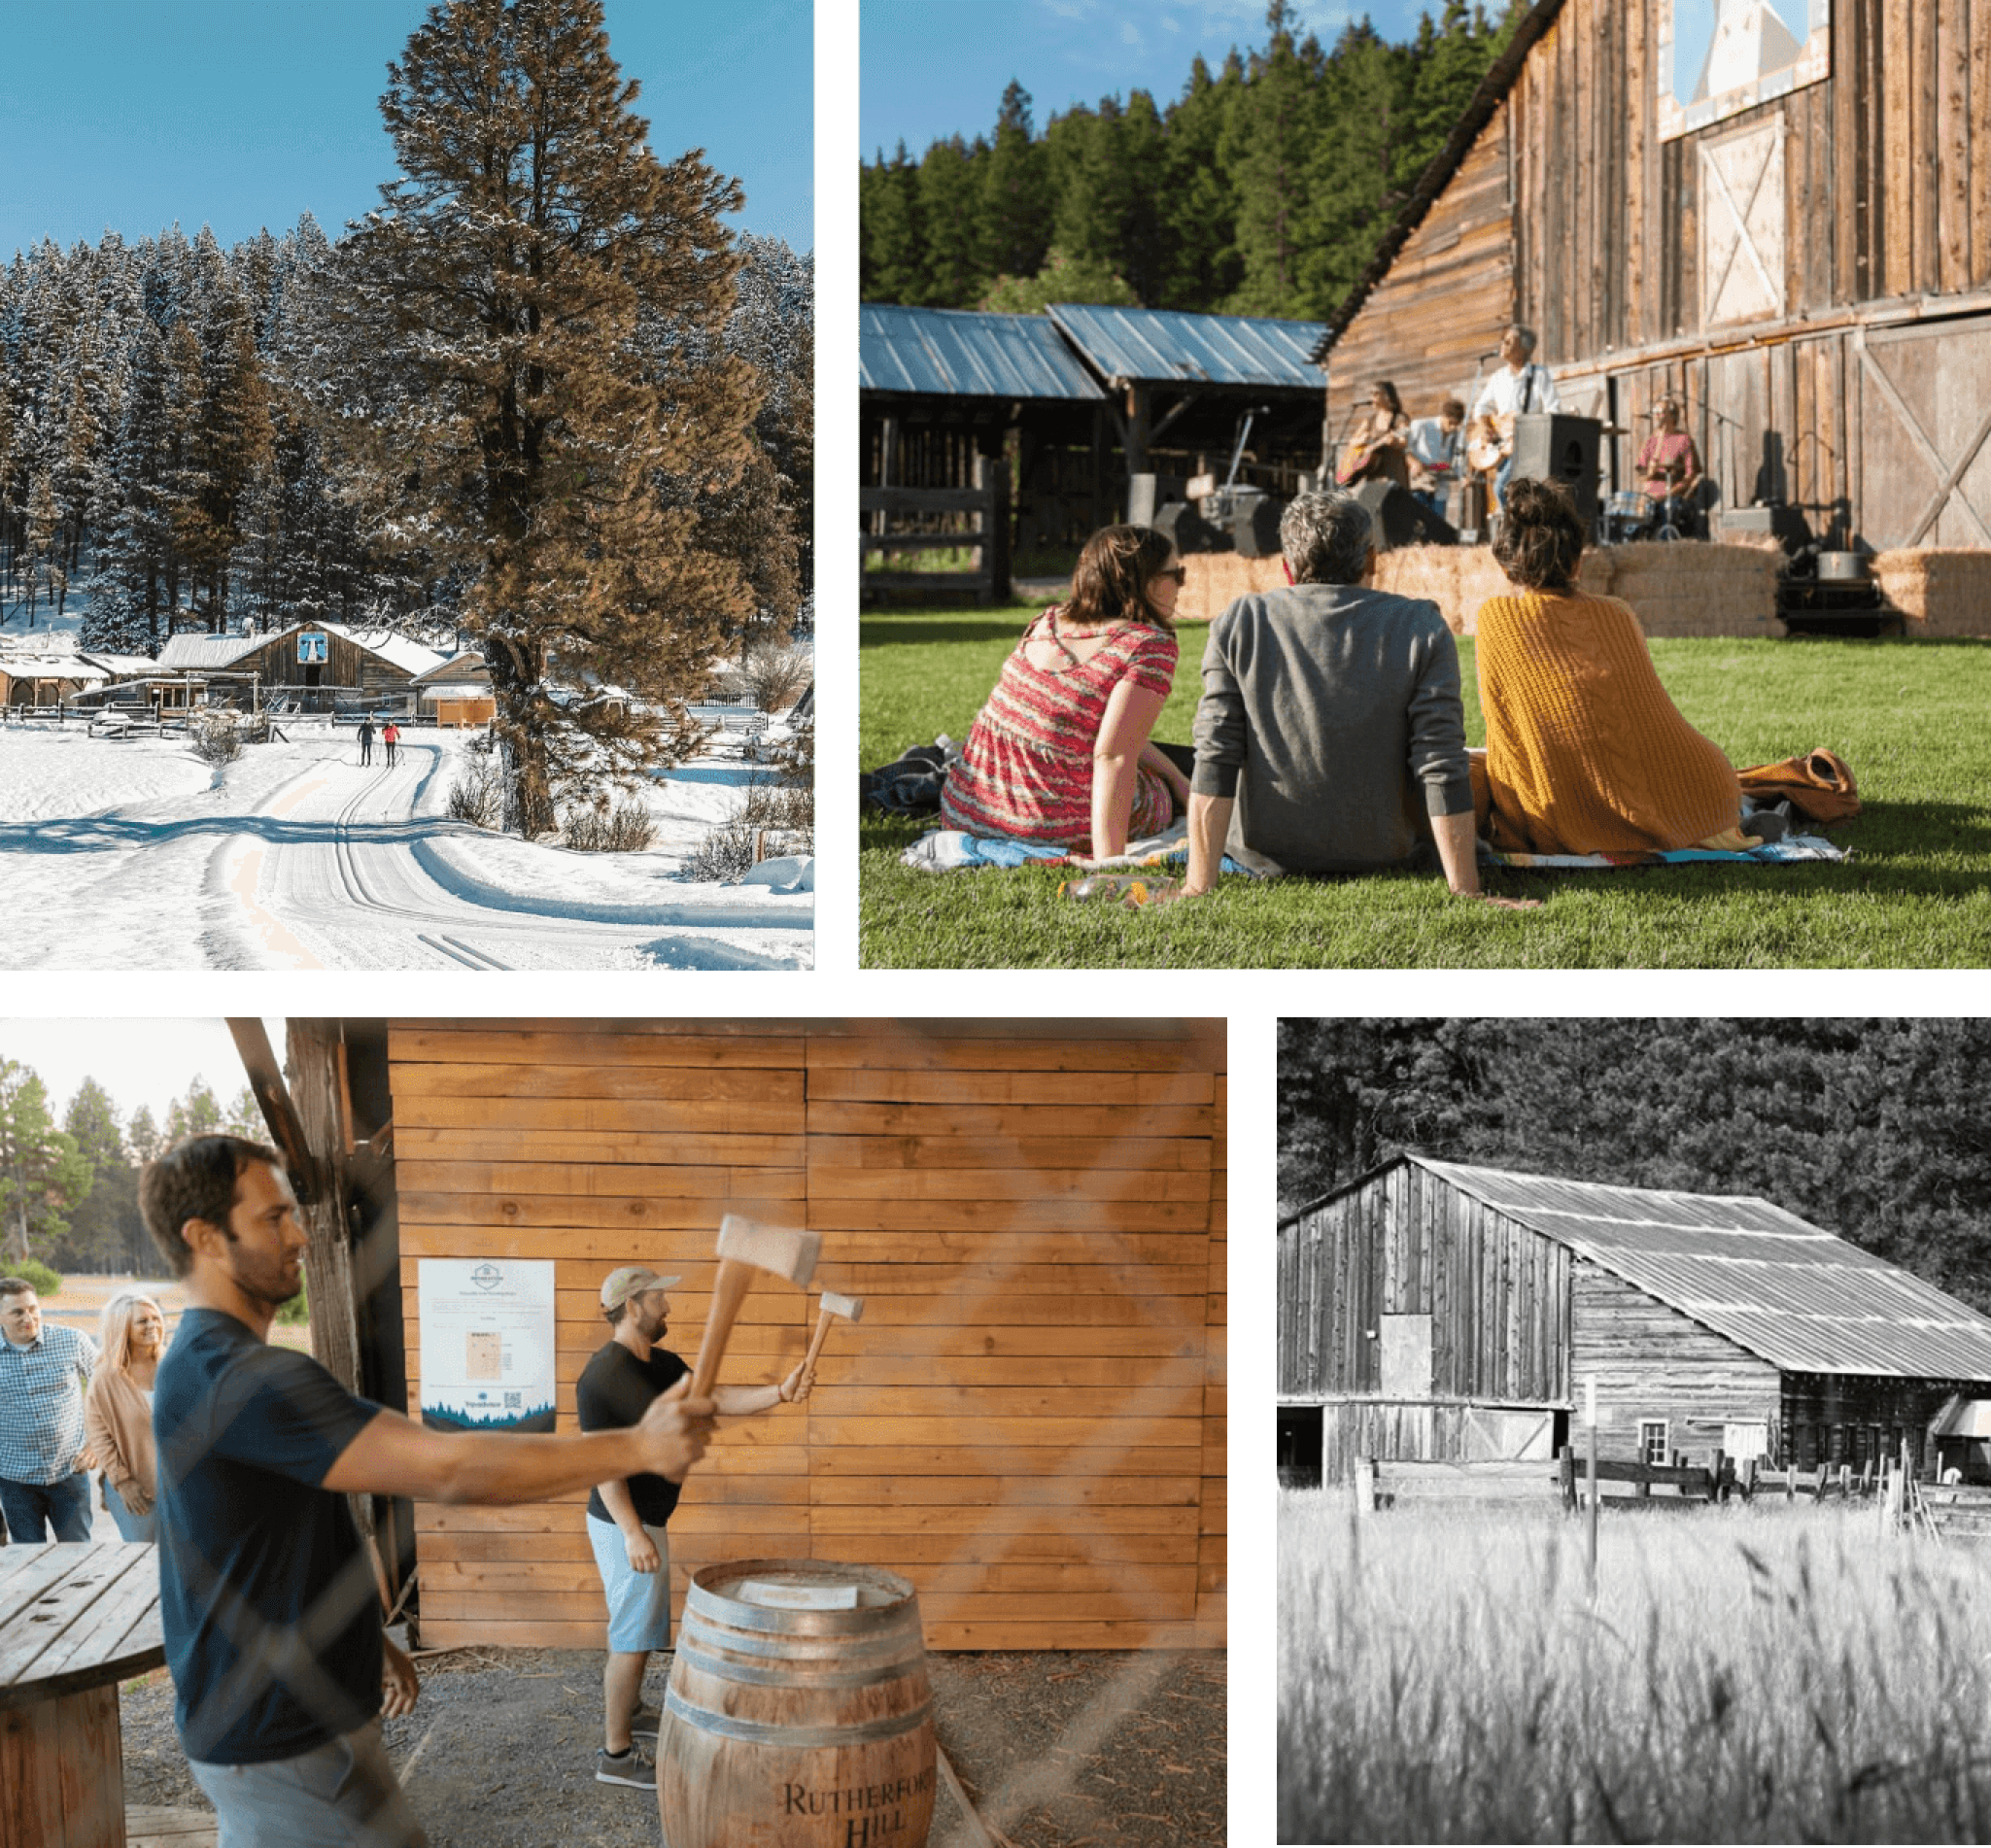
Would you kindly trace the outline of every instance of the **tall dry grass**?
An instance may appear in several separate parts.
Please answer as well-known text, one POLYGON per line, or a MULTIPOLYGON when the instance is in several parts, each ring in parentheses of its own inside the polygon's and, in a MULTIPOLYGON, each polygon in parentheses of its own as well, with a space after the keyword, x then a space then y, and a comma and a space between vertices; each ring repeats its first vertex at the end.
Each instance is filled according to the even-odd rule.
POLYGON ((1991 1827, 1991 1591, 1974 1556, 1918 1540, 1882 1541, 1871 1508, 1604 1511, 1596 1602, 1587 1591, 1584 1523, 1549 1511, 1391 1511, 1358 1524, 1344 1492, 1287 1491, 1279 1523, 1281 1842, 1714 1841, 1982 1842, 1991 1827))

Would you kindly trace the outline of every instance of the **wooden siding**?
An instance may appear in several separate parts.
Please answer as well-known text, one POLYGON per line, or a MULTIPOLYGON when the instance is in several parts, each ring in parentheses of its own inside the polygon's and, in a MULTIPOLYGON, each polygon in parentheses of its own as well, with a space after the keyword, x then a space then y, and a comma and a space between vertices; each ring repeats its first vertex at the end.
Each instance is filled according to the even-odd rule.
POLYGON ((1883 1456, 1897 1456, 1905 1440, 1918 1468, 1931 1454, 1927 1427, 1954 1390, 1977 1397, 1982 1384, 1798 1374, 1784 1377, 1782 1399, 1782 1460, 1804 1469, 1849 1465, 1857 1470, 1883 1456))
MULTIPOLYGON (((904 1573, 918 1586, 929 1646, 945 1649, 1219 1646, 1224 1638, 1223 1043, 1220 1022, 1154 1033, 996 1024, 397 1022, 390 1033, 409 1401, 419 1403, 418 1262, 425 1256, 549 1257, 557 1263, 559 1415, 572 1429, 574 1379, 607 1335, 596 1302, 601 1277, 629 1260, 682 1274, 666 1344, 690 1356, 706 1311, 717 1219, 728 1209, 809 1226, 824 1237, 815 1285, 866 1298, 864 1321, 831 1331, 808 1404, 728 1422, 671 1522, 673 1580, 716 1560, 774 1554, 852 1558, 904 1573)), ((519 1510, 417 1507, 425 1642, 599 1647, 603 1616, 576 1498, 519 1510)), ((750 1296, 727 1363, 736 1384, 776 1379, 803 1352, 815 1297, 772 1286, 750 1296)))
POLYGON ((1637 1460, 1640 1420, 1666 1420, 1669 1448, 1703 1461, 1703 1454, 1721 1445, 1725 1424, 1759 1420, 1771 1422, 1773 1448, 1782 1379, 1777 1368, 1586 1259, 1577 1259, 1572 1268, 1570 1375, 1580 1420, 1587 1382, 1596 1384, 1599 1456, 1637 1460))
POLYGON ((1430 1316, 1431 1397, 1488 1404, 1564 1404, 1568 1390, 1563 1335, 1567 1319, 1568 1255, 1561 1247, 1409 1164, 1398 1164, 1297 1219, 1280 1232, 1278 1369, 1281 1397, 1328 1399, 1383 1393, 1380 1318, 1386 1316, 1430 1316))
POLYGON ((1514 245, 1506 107, 1502 107, 1479 136, 1454 179, 1428 212, 1360 313, 1331 352, 1330 428, 1338 436, 1356 398, 1364 403, 1375 380, 1390 379, 1412 417, 1434 415, 1446 394, 1464 394, 1480 356, 1493 348, 1512 310, 1514 245))
POLYGON ((316 665, 317 679, 311 679, 312 667, 297 660, 298 633, 292 630, 231 663, 228 671, 237 673, 259 672, 263 687, 288 687, 315 685, 370 691, 405 686, 413 675, 336 631, 327 631, 327 661, 316 665))
POLYGON ((1991 0, 1835 0, 1830 77, 1672 141, 1661 141, 1653 91, 1660 0, 1568 0, 1528 56, 1495 118, 1330 355, 1330 404, 1346 401, 1375 376, 1394 377, 1416 412, 1471 382, 1475 361, 1512 319, 1535 326, 1567 406, 1630 430, 1605 444, 1602 490, 1627 487, 1658 395, 1684 394, 1688 425, 1725 509, 1777 497, 1803 510, 1814 536, 1836 545, 1991 545, 1991 464, 1980 424, 1991 311, 1991 0), (1702 323, 1703 148, 1775 122, 1782 130, 1781 320, 1702 323), (1894 376, 1911 358, 1879 350, 1933 318, 1948 317, 1941 374, 1918 396, 1894 376), (1448 238, 1467 222, 1479 263, 1438 261, 1448 238), (1496 149, 1504 149, 1512 206, 1503 202, 1487 170, 1496 149))

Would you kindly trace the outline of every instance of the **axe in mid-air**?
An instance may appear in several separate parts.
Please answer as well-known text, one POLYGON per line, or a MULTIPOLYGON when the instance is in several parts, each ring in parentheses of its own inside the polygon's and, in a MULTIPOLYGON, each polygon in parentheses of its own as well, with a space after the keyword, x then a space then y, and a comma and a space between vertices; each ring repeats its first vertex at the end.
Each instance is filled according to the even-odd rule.
POLYGON ((818 1233, 758 1222, 730 1213, 723 1217, 716 1248, 719 1260, 708 1314, 693 1372, 689 1395, 695 1398, 709 1396, 734 1324, 757 1272, 768 1272, 805 1287, 812 1275, 822 1242, 818 1233))
POLYGON ((813 1368, 833 1318, 841 1318, 854 1323, 862 1319, 866 1300, 861 1297, 848 1297, 826 1291, 820 1297, 818 1320, 803 1365, 805 1376, 813 1368))

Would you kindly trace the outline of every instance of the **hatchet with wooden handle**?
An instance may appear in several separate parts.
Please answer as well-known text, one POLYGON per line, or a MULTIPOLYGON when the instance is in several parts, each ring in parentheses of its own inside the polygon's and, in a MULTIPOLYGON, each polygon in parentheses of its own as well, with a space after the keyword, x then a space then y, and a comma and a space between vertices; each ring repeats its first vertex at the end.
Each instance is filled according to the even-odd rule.
POLYGON ((722 1220, 716 1248, 719 1260, 711 1301, 692 1377, 690 1395, 697 1399, 709 1396, 734 1324, 757 1272, 766 1272, 806 1287, 813 1272, 821 1244, 820 1235, 807 1230, 770 1225, 728 1213, 722 1220))
POLYGON ((862 1319, 866 1300, 860 1297, 847 1297, 825 1291, 820 1298, 818 1320, 803 1365, 805 1377, 812 1369, 822 1347, 832 1318, 842 1318, 854 1323, 862 1319))

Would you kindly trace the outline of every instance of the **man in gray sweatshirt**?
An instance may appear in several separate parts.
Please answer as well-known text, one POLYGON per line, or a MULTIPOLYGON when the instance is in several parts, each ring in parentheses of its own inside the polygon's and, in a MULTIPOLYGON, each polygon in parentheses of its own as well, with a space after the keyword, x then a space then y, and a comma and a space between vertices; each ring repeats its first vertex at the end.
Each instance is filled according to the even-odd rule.
POLYGON ((1282 518, 1280 538, 1293 585, 1238 599, 1212 624, 1202 665, 1204 689, 1194 724, 1195 763, 1188 814, 1190 853, 1184 897, 1208 892, 1224 852, 1257 872, 1352 873, 1428 863, 1432 846, 1452 893, 1480 898, 1457 645, 1436 604, 1362 587, 1375 554, 1368 513, 1353 496, 1331 491, 1296 496, 1282 518))

